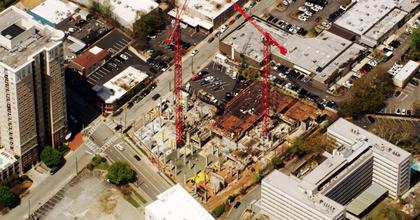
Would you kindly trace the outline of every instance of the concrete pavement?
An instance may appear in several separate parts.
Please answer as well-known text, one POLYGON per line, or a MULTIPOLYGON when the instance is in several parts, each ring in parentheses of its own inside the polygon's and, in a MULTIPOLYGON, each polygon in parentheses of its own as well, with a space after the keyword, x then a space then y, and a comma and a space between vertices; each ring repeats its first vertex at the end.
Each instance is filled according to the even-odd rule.
POLYGON ((41 183, 37 183, 37 186, 27 193, 25 197, 21 198, 21 202, 20 205, 12 209, 8 213, 1 217, 1 219, 13 219, 15 220, 24 219, 28 212, 28 201, 30 201, 30 209, 31 213, 35 211, 53 195, 58 191, 74 177, 76 176, 76 157, 77 159, 77 169, 79 173, 91 160, 93 156, 87 153, 88 147, 84 145, 81 146, 67 158, 67 162, 55 175, 46 177, 41 183))
POLYGON ((242 198, 240 200, 241 204, 237 209, 233 208, 233 207, 235 203, 231 204, 233 206, 232 207, 226 218, 226 220, 236 220, 240 219, 241 216, 244 211, 246 211, 247 208, 252 208, 250 207, 249 207, 254 200, 257 201, 260 199, 261 199, 261 185, 259 184, 258 186, 253 189, 247 194, 242 198))
POLYGON ((171 187, 156 171, 158 170, 153 167, 155 165, 151 163, 144 157, 142 158, 142 155, 135 151, 125 142, 121 139, 117 139, 112 146, 108 148, 105 152, 113 161, 119 161, 128 162, 133 168, 137 175, 137 179, 136 183, 142 191, 143 190, 152 200, 156 200, 158 195, 171 187), (124 147, 124 151, 121 151, 114 146, 116 144, 120 144, 124 147), (142 160, 138 161, 134 158, 134 154, 140 156, 142 160))

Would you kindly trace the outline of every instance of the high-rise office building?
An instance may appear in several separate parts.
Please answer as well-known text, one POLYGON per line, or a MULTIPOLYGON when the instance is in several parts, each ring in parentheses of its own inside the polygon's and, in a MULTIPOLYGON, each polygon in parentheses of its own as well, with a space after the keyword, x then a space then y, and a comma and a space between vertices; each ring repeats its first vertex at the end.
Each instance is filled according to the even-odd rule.
POLYGON ((0 110, 1 144, 8 152, 20 157, 20 167, 21 171, 29 168, 38 161, 40 151, 44 146, 49 145, 56 147, 63 143, 67 129, 67 117, 62 42, 64 33, 49 26, 43 25, 33 20, 32 16, 13 6, 0 13, 0 95, 0 110))

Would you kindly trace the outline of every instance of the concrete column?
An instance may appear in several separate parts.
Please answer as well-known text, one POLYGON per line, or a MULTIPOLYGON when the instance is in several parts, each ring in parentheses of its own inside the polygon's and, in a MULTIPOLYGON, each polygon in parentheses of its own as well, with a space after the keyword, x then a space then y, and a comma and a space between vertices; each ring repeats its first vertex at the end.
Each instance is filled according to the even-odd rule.
POLYGON ((183 159, 184 157, 184 164, 186 164, 186 156, 185 153, 183 159))
POLYGON ((185 172, 184 174, 184 184, 186 184, 187 178, 187 176, 185 172))
POLYGON ((188 131, 186 135, 187 136, 186 139, 187 139, 187 143, 185 144, 189 144, 190 142, 190 134, 188 131))
POLYGON ((190 171, 192 167, 192 163, 191 160, 188 161, 189 165, 189 166, 190 171))
POLYGON ((176 149, 177 153, 177 158, 181 157, 180 156, 179 153, 179 149, 176 149))
POLYGON ((206 172, 204 172, 204 185, 206 185, 206 172))
POLYGON ((164 161, 163 161, 165 165, 166 163, 166 153, 164 153, 164 161))
POLYGON ((188 103, 186 99, 187 98, 184 98, 185 102, 184 103, 184 112, 187 112, 188 108, 187 110, 188 104, 188 103))
POLYGON ((170 172, 172 169, 172 160, 170 160, 170 172))
POLYGON ((191 143, 191 157, 193 155, 194 151, 193 145, 191 143))
POLYGON ((219 157, 219 149, 216 149, 216 156, 219 157))
POLYGON ((200 138, 198 136, 199 144, 199 149, 203 148, 202 147, 202 143, 200 138))
POLYGON ((197 183, 195 183, 195 188, 194 193, 197 193, 197 183))
POLYGON ((219 173, 221 170, 221 161, 219 159, 219 173))
POLYGON ((172 103, 176 102, 175 101, 174 92, 172 92, 172 103))
POLYGON ((239 169, 236 174, 238 175, 236 175, 237 177, 237 182, 239 179, 239 169))
POLYGON ((184 158, 186 158, 186 146, 184 146, 184 158))
POLYGON ((167 114, 168 122, 170 119, 170 112, 168 108, 167 110, 167 114))
POLYGON ((143 137, 143 129, 141 127, 140 132, 140 138, 142 141, 143 137))
POLYGON ((177 178, 177 165, 175 165, 175 172, 174 174, 177 178))
POLYGON ((230 176, 232 176, 233 170, 233 166, 231 166, 230 169, 230 176))
POLYGON ((151 121, 151 114, 148 114, 148 123, 152 122, 151 121))
POLYGON ((161 131, 162 137, 162 143, 166 142, 165 141, 164 137, 164 133, 165 132, 161 131))
POLYGON ((154 124, 155 123, 151 122, 151 129, 153 136, 155 134, 154 129, 154 124))
POLYGON ((143 115, 143 123, 142 127, 146 126, 145 125, 145 115, 143 115))
POLYGON ((210 139, 212 139, 212 130, 210 130, 210 139))
POLYGON ((203 117, 203 105, 200 105, 200 119, 204 118, 203 117))
POLYGON ((161 129, 162 127, 162 119, 159 113, 159 123, 161 129))
POLYGON ((212 150, 211 154, 214 155, 214 145, 212 145, 212 150))
POLYGON ((206 159, 205 166, 209 165, 208 164, 208 156, 206 156, 206 159))

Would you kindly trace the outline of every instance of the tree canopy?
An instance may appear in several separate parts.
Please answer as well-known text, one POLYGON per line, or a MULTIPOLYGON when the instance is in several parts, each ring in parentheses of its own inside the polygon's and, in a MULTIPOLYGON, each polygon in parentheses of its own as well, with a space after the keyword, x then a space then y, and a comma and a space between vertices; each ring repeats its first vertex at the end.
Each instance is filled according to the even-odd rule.
POLYGON ((414 28, 416 29, 412 29, 411 33, 409 35, 410 41, 409 46, 411 49, 409 53, 408 57, 413 60, 420 60, 420 29, 418 28, 414 28))
POLYGON ((305 143, 305 140, 300 137, 295 137, 292 142, 292 144, 289 149, 291 154, 293 154, 293 155, 298 153, 302 150, 305 143))
POLYGON ((274 168, 276 169, 282 166, 283 165, 283 161, 280 157, 276 156, 272 158, 271 162, 274 168))
POLYGON ((116 184, 119 185, 128 181, 132 179, 134 175, 134 173, 130 166, 127 162, 115 162, 115 163, 111 165, 106 176, 106 178, 110 180, 111 182, 116 184))
POLYGON ((362 113, 363 112, 373 112, 379 109, 383 105, 383 101, 386 94, 391 91, 392 87, 392 79, 390 74, 389 74, 380 67, 376 65, 370 72, 366 74, 361 78, 355 80, 352 87, 349 91, 350 98, 344 102, 338 114, 342 117, 350 116, 354 116, 362 113))
POLYGON ((135 21, 133 25, 133 29, 135 33, 136 38, 143 39, 143 40, 147 39, 147 37, 153 33, 153 31, 159 27, 164 24, 163 17, 157 12, 152 12, 148 13, 142 10, 138 12, 136 21, 135 21))
POLYGON ((260 183, 262 178, 262 177, 259 171, 254 171, 252 175, 252 180, 256 183, 260 183))
POLYGON ((41 161, 46 165, 50 167, 51 166, 53 166, 59 164, 62 158, 62 154, 56 149, 53 149, 53 148, 49 146, 45 146, 40 156, 41 161))
POLYGON ((15 202, 17 198, 13 191, 8 187, 6 186, 0 186, 0 200, 4 202, 6 206, 9 206, 15 202))

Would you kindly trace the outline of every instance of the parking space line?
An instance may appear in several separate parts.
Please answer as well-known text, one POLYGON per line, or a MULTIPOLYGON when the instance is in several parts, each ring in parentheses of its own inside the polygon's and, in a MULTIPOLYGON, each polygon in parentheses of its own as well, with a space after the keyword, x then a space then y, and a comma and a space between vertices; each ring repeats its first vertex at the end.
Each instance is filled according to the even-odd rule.
POLYGON ((132 57, 132 55, 126 52, 124 54, 130 57, 132 57))
POLYGON ((86 80, 90 83, 93 84, 97 81, 91 78, 88 80, 86 80))
POLYGON ((404 98, 401 99, 402 102, 407 96, 408 98, 408 95, 405 95, 404 98))
POLYGON ((420 125, 419 121, 414 121, 419 125, 420 127, 420 125))
POLYGON ((124 44, 121 44, 118 42, 115 44, 121 47, 121 48, 125 46, 124 44))
POLYGON ((410 123, 415 127, 417 127, 412 120, 409 120, 410 123))
POLYGON ((100 78, 96 76, 93 74, 92 73, 91 77, 94 77, 98 79, 99 81, 100 78))
POLYGON ((112 46, 116 48, 116 52, 117 51, 121 48, 120 47, 116 47, 116 45, 114 45, 112 46))
POLYGON ((124 38, 123 38, 119 41, 122 41, 127 44, 127 43, 131 42, 130 41, 124 38))
MULTIPOLYGON (((97 74, 101 77, 103 77, 105 76, 101 74, 100 71, 96 71, 95 74, 97 74)), ((105 75, 106 75, 106 74, 105 73, 105 75)))
POLYGON ((110 71, 104 68, 99 69, 101 70, 109 73, 110 71))

